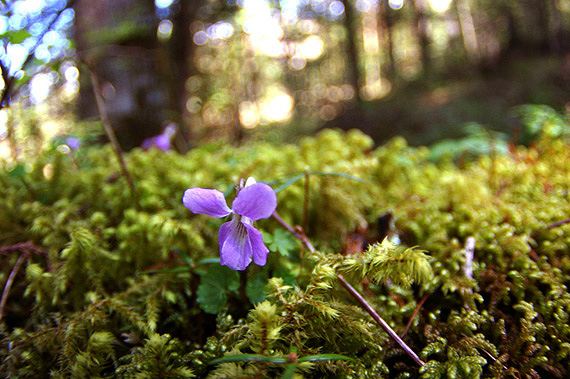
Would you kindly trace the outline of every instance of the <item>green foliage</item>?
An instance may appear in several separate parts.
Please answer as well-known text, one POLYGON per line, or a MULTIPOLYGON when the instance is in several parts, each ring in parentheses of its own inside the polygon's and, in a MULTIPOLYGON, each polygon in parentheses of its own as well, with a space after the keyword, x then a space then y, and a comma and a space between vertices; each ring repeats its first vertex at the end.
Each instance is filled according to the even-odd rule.
POLYGON ((358 257, 351 258, 343 260, 342 264, 347 271, 360 271, 361 279, 367 277, 376 283, 390 281, 399 286, 409 287, 413 283, 428 284, 433 278, 433 274, 430 262, 431 258, 422 251, 417 249, 398 246, 385 238, 381 243, 370 245, 366 251, 358 257))
POLYGON ((454 159, 493 154, 504 154, 508 152, 507 139, 506 134, 498 132, 491 131, 476 123, 469 123, 463 127, 464 137, 459 139, 446 139, 439 141, 431 146, 429 157, 431 161, 440 161, 443 159, 454 159))
POLYGON ((283 229, 277 229, 271 234, 267 233, 263 233, 263 239, 268 249, 273 252, 278 252, 283 255, 287 256, 297 248, 299 244, 290 233, 283 229))
POLYGON ((13 279, 0 324, 0 371, 11 377, 169 377, 273 377, 450 378, 566 377, 570 351, 570 296, 566 287, 570 279, 570 223, 570 208, 569 141, 565 135, 541 137, 533 147, 518 147, 505 154, 484 155, 455 164, 447 160, 433 163, 426 148, 413 148, 400 138, 372 151, 371 140, 357 132, 326 131, 292 146, 255 142, 235 149, 219 144, 196 148, 185 155, 135 150, 124 156, 136 183, 140 205, 135 204, 108 146, 88 148, 77 161, 55 149, 0 173, 3 200, 0 204, 0 283, 13 279), (217 188, 229 194, 239 178, 249 176, 284 188, 278 193, 278 214, 293 226, 308 221, 304 232, 317 248, 313 253, 286 233, 274 219, 256 221, 271 252, 266 267, 252 266, 240 274, 219 265, 217 233, 222 221, 190 213, 181 203, 182 192, 190 186, 217 188), (341 273, 427 364, 420 370, 338 282, 341 273), (393 225, 387 230, 377 223, 378 216, 393 213, 393 225), (472 260, 467 258, 465 242, 471 235, 476 242, 472 260), (22 267, 11 275, 18 261, 22 267), (353 360, 335 359, 339 355, 353 360))
POLYGON ((238 273, 224 266, 216 265, 214 264, 209 267, 207 272, 202 277, 200 285, 197 292, 198 300, 202 309, 208 313, 217 314, 223 307, 227 300, 227 292, 237 290, 239 286, 239 277, 238 273))
POLYGON ((527 145, 533 141, 537 141, 542 136, 550 138, 556 138, 569 135, 568 125, 565 117, 549 106, 543 105, 522 105, 514 108, 513 113, 517 116, 521 117, 521 122, 524 127, 521 134, 521 142, 527 145))
POLYGON ((122 366, 117 372, 117 378, 146 378, 153 377, 178 379, 195 377, 192 371, 186 365, 184 357, 180 355, 180 343, 167 334, 161 335, 157 334, 153 334, 147 339, 142 347, 135 349, 135 351, 126 357, 127 364, 122 366))

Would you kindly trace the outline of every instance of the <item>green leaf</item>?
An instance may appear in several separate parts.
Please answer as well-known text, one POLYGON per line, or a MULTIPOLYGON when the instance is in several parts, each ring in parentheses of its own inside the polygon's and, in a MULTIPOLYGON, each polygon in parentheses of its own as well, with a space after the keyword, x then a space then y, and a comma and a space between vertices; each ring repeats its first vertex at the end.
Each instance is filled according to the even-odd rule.
POLYGON ((237 354, 233 355, 227 356, 211 361, 209 365, 215 365, 223 363, 244 361, 245 362, 266 362, 278 364, 283 364, 288 362, 288 358, 280 357, 271 357, 253 354, 237 354))
POLYGON ((310 171, 309 173, 312 175, 331 176, 337 176, 346 178, 360 182, 364 183, 368 183, 368 181, 364 179, 351 175, 343 173, 333 172, 310 171))
POLYGON ((170 250, 172 251, 179 255, 186 264, 187 265, 190 267, 192 266, 194 262, 193 261, 191 257, 190 257, 184 252, 178 249, 173 248, 173 249, 170 250))
POLYGON ((297 367, 297 364, 295 363, 291 363, 287 365, 285 370, 282 376, 281 375, 281 379, 293 379, 294 377, 295 371, 297 367))
POLYGON ((223 308, 227 300, 227 293, 236 290, 239 286, 239 274, 236 272, 224 266, 214 264, 209 267, 207 271, 202 277, 197 293, 197 299, 202 309, 208 313, 215 314, 223 308))
POLYGON ((16 179, 20 179, 26 176, 26 170, 24 165, 19 163, 8 173, 9 177, 15 178, 16 179))
POLYGON ((283 229, 276 229, 272 235, 266 232, 262 232, 264 241, 269 250, 274 252, 278 252, 285 256, 288 256, 290 252, 294 250, 298 247, 298 242, 290 233, 283 229))
POLYGON ((289 179, 283 184, 276 189, 275 188, 275 193, 279 193, 279 192, 293 184, 304 177, 305 177, 306 174, 304 173, 299 175, 298 175, 289 179))
POLYGON ((283 280, 283 284, 285 285, 292 286, 296 285, 296 281, 297 275, 293 272, 291 272, 289 268, 281 267, 274 271, 273 276, 275 277, 282 278, 283 280))
POLYGON ((138 275, 143 274, 172 274, 189 273, 190 271, 190 267, 184 266, 180 267, 179 267, 168 269, 161 269, 151 270, 140 271, 136 274, 138 275))
POLYGON ((254 304, 264 301, 266 297, 265 292, 265 285, 267 284, 268 276, 264 270, 259 272, 255 273, 252 277, 248 279, 246 286, 246 294, 249 300, 254 304))
POLYGON ((343 360, 347 361, 356 362, 354 359, 343 355, 337 354, 319 354, 317 355, 312 355, 301 358, 298 361, 299 363, 306 362, 327 361, 325 360, 343 360))
POLYGON ((27 38, 33 36, 27 30, 23 29, 20 30, 12 31, 10 31, 5 33, 1 35, 2 39, 8 39, 8 41, 12 44, 20 44, 27 38))

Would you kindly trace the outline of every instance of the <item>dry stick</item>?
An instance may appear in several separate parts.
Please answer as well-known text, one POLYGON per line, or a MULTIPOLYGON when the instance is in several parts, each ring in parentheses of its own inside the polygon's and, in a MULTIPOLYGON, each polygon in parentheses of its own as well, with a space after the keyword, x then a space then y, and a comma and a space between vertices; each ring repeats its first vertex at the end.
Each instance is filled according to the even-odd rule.
POLYGON ((112 145, 120 165, 123 174, 127 180, 131 193, 131 195, 137 206, 139 206, 137 199, 134 183, 125 163, 120 146, 113 129, 112 128, 105 107, 98 78, 92 66, 88 62, 87 65, 90 72, 96 103, 105 132, 112 145))
POLYGON ((338 274, 337 277, 341 283, 348 291, 366 310, 372 317, 400 346, 419 366, 424 366, 425 364, 415 353, 398 335, 381 317, 364 298, 363 296, 346 281, 341 274, 338 274))
POLYGON ((19 257, 10 273, 10 274, 5 284, 4 288, 0 302, 0 320, 3 319, 6 305, 10 290, 13 284, 15 277, 23 263, 28 258, 29 254, 22 253, 19 257))
POLYGON ((414 319, 417 314, 422 306, 429 296, 429 293, 426 293, 419 302, 416 307, 406 326, 404 330, 400 335, 402 339, 406 334, 411 326, 414 319))
POLYGON ((542 229, 536 230, 536 231, 532 233, 531 237, 533 238, 537 237, 539 233, 543 230, 547 230, 566 224, 570 223, 570 219, 567 219, 565 220, 553 223, 548 225, 542 229))
POLYGON ((49 272, 52 272, 52 267, 50 262, 49 255, 48 251, 40 247, 35 245, 32 241, 27 241, 29 242, 18 243, 11 245, 0 247, 0 255, 6 255, 12 252, 18 252, 29 255, 33 253, 37 255, 44 255, 46 260, 46 265, 49 272))
MULTIPOLYGON (((419 366, 424 366, 425 364, 415 353, 394 331, 378 314, 357 290, 352 287, 343 277, 340 273, 337 277, 341 283, 348 291, 368 312, 374 319, 403 349, 419 366)), ((273 216, 283 227, 300 240, 307 249, 312 252, 316 251, 315 249, 305 235, 300 233, 285 222, 275 211, 273 216)))
POLYGON ((565 224, 570 223, 570 219, 568 219, 566 220, 560 221, 549 225, 544 228, 547 229, 547 230, 552 228, 560 226, 565 224))
POLYGON ((298 229, 294 229, 288 224, 278 215, 277 211, 275 211, 272 215, 284 228, 301 241, 306 248, 311 252, 314 253, 316 250, 312 245, 302 230, 300 232, 298 229))

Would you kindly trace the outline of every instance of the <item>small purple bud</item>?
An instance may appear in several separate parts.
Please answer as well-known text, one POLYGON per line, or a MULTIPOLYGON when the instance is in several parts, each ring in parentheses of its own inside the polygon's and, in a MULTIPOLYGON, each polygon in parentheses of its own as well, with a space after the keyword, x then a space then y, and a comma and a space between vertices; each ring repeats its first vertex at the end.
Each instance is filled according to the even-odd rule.
POLYGON ((72 137, 68 137, 66 140, 66 145, 73 151, 78 151, 81 146, 81 142, 78 138, 72 137))

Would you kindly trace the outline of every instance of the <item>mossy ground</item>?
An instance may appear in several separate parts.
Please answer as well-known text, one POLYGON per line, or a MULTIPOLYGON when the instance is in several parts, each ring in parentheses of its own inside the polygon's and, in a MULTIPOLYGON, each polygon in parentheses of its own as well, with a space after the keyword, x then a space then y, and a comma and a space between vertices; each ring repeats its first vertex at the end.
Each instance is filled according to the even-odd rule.
POLYGON ((133 198, 109 147, 87 147, 72 155, 53 149, 15 168, 6 166, 0 174, 3 200, 0 204, 1 283, 12 283, 2 309, 0 371, 8 377, 125 377, 207 377, 211 378, 274 377, 293 374, 309 378, 512 378, 567 377, 570 354, 570 254, 570 224, 551 225, 570 218, 569 142, 566 136, 545 134, 531 147, 516 147, 469 159, 430 161, 428 148, 409 147, 400 137, 375 150, 371 140, 359 132, 325 131, 294 145, 281 145, 257 142, 236 148, 214 143, 186 153, 134 150, 124 156, 138 191, 133 198), (267 265, 238 273, 218 265, 217 230, 222 221, 189 213, 180 200, 187 187, 217 188, 230 195, 239 179, 250 175, 278 190, 278 212, 290 225, 302 225, 317 251, 313 254, 272 219, 257 222, 271 251, 267 265), (383 331, 338 282, 336 275, 342 273, 418 355, 427 364, 421 369, 383 331), (322 354, 341 354, 354 360, 299 361, 287 372, 281 360, 293 352, 297 358, 322 354), (274 360, 209 364, 212 360, 234 354, 257 354, 274 360), (474 260, 466 263, 465 241, 472 236, 475 241, 474 260), (386 237, 398 244, 376 244, 386 237))

